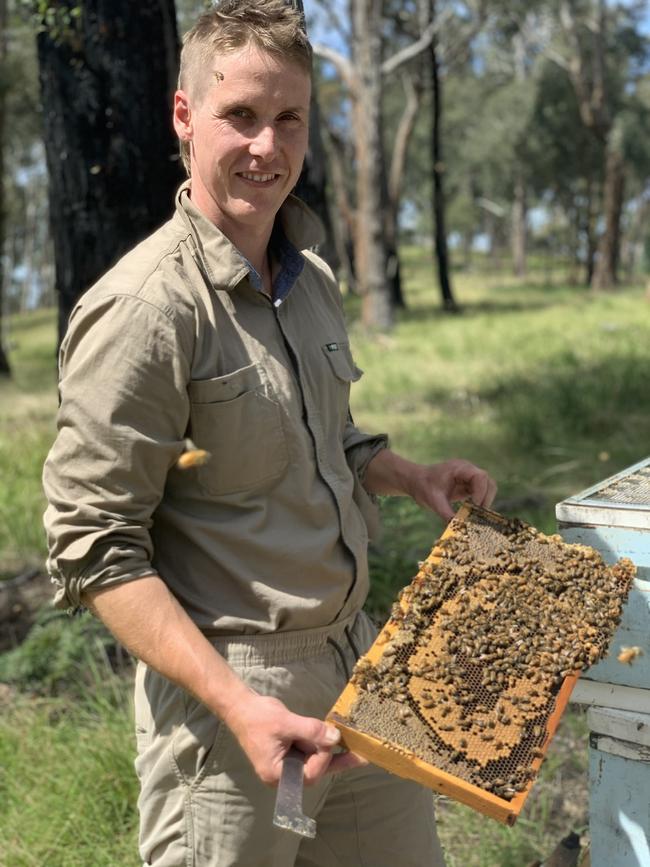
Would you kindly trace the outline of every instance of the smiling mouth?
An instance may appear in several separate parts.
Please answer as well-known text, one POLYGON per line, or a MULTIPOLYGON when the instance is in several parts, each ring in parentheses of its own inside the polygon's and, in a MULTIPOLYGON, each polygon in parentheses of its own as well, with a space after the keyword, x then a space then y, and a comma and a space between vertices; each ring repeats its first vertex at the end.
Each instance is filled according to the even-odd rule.
POLYGON ((238 176, 246 180, 259 184, 264 184, 273 181, 279 177, 279 174, 271 173, 238 172, 238 176))

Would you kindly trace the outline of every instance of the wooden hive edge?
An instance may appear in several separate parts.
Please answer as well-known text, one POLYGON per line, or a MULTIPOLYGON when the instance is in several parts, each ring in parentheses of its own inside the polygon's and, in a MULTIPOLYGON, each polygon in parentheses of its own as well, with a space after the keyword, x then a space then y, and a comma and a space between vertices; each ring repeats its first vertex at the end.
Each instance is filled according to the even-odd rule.
MULTIPOLYGON (((503 799, 429 764, 410 751, 393 743, 382 740, 350 726, 346 714, 341 715, 338 709, 348 690, 350 684, 325 719, 340 731, 342 746, 374 764, 398 776, 410 779, 462 803, 483 814, 509 826, 513 826, 526 801, 534 782, 530 780, 523 792, 516 794, 510 801, 503 799)), ((579 676, 577 671, 565 678, 556 696, 555 707, 547 722, 546 738, 541 749, 542 755, 531 763, 531 769, 538 773, 579 676)))
POLYGON ((341 731, 341 742, 346 748, 376 765, 398 776, 412 780, 466 805, 504 824, 513 826, 523 803, 525 793, 520 793, 510 801, 506 801, 428 764, 412 753, 394 744, 382 741, 372 736, 350 727, 345 721, 333 712, 326 719, 341 731))

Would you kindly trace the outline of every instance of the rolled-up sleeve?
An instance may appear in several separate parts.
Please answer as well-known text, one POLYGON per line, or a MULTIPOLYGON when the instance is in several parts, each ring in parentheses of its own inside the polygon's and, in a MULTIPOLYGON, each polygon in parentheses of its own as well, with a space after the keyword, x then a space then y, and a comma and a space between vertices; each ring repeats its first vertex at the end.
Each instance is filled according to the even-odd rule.
POLYGON ((48 570, 57 587, 56 607, 77 607, 83 591, 129 581, 153 572, 150 530, 153 514, 163 494, 167 474, 182 452, 189 411, 187 384, 190 375, 191 339, 175 321, 173 310, 157 307, 136 295, 118 295, 82 302, 75 311, 61 353, 58 434, 44 466, 43 482, 48 504, 44 519, 49 549, 48 570))
POLYGON ((389 446, 389 440, 387 434, 365 434, 354 425, 351 415, 349 413, 343 436, 343 444, 346 456, 346 460, 354 478, 353 498, 365 521, 368 532, 368 536, 371 541, 377 541, 380 535, 380 522, 377 504, 377 498, 366 490, 363 484, 365 473, 368 465, 378 452, 389 446))
POLYGON ((388 447, 389 442, 387 434, 367 434, 361 431, 354 425, 351 415, 348 415, 348 420, 345 427, 343 439, 343 445, 347 462, 356 478, 362 482, 368 465, 377 453, 381 450, 388 447))

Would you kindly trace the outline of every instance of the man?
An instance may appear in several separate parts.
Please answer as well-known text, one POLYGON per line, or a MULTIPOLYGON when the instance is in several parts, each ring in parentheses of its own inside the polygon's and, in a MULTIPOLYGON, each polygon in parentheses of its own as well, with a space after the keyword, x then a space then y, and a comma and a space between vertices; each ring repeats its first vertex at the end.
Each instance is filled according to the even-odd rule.
POLYGON ((373 507, 369 494, 407 494, 449 519, 452 500, 468 496, 488 506, 496 488, 487 474, 462 460, 421 467, 390 452, 385 437, 364 435, 353 426, 348 412, 349 385, 361 375, 351 357, 337 287, 327 266, 308 249, 318 239, 316 220, 291 194, 306 154, 312 55, 297 13, 281 0, 228 0, 202 17, 185 39, 173 119, 191 177, 178 193, 174 218, 122 260, 83 297, 73 312, 61 356, 59 434, 44 468, 51 572, 59 586, 57 605, 87 605, 140 660, 136 681, 137 770, 141 783, 141 855, 146 864, 255 867, 265 865, 442 865, 429 792, 364 764, 355 756, 334 750, 339 734, 321 720, 345 684, 355 657, 372 642, 373 630, 360 610, 367 592, 367 526, 373 507), (319 821, 315 842, 273 828, 271 815, 283 757, 293 742, 307 753, 305 810, 319 821), (176 465, 187 438, 212 455, 207 465, 182 470, 176 465))

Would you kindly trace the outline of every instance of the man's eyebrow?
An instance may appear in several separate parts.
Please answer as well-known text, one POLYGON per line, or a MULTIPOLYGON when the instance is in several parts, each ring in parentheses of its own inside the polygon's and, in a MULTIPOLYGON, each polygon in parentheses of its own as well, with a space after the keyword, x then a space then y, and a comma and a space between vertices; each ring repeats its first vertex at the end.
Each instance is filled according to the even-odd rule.
MULTIPOLYGON (((255 113, 255 104, 246 100, 233 100, 220 107, 220 113, 227 113, 235 109, 244 109, 255 113)), ((291 106, 283 107, 277 114, 292 113, 306 115, 309 113, 309 106, 291 106)))
POLYGON ((244 100, 233 100, 218 107, 217 111, 221 114, 226 114, 235 109, 243 109, 251 111, 253 110, 252 106, 244 100))

